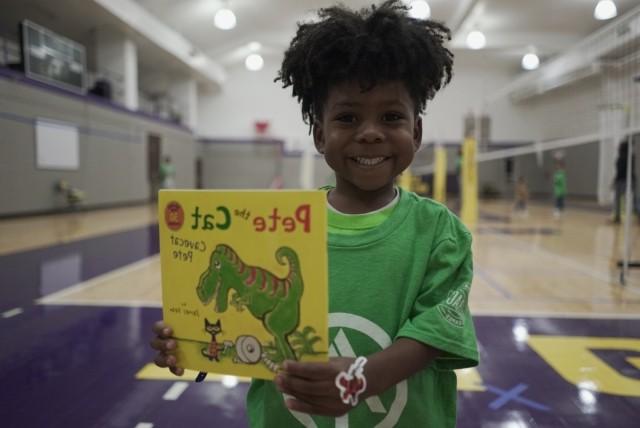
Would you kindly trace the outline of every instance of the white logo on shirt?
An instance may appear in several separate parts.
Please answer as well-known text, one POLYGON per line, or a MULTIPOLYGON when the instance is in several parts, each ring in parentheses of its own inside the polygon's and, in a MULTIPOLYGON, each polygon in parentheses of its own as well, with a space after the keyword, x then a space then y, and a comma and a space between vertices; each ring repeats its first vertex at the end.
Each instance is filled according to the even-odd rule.
MULTIPOLYGON (((369 337, 383 349, 391 345, 391 339, 387 333, 375 323, 363 317, 347 313, 329 313, 329 328, 340 328, 330 347, 330 356, 336 356, 355 357, 356 355, 344 332, 343 328, 355 330, 369 337)), ((407 403, 408 393, 407 382, 404 380, 395 386, 396 396, 388 410, 384 408, 383 402, 376 396, 365 399, 365 404, 372 413, 386 413, 386 416, 375 428, 385 428, 395 426, 407 403)), ((303 413, 291 411, 292 415, 307 428, 318 428, 310 415, 303 413)), ((336 419, 336 428, 345 428, 349 426, 348 418, 349 413, 336 419)))
POLYGON ((437 306, 438 310, 443 318, 451 324, 457 327, 464 327, 465 311, 468 304, 468 296, 470 288, 469 284, 465 284, 458 289, 451 290, 444 301, 437 306))

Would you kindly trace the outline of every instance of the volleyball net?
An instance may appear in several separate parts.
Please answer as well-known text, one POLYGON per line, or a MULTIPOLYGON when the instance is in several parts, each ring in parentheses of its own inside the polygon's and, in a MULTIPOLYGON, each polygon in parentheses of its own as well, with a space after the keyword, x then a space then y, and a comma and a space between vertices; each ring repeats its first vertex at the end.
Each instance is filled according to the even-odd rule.
POLYGON ((491 196, 513 198, 515 181, 520 177, 527 182, 532 198, 551 197, 554 164, 560 159, 568 177, 568 198, 579 198, 596 203, 604 210, 610 209, 611 220, 621 219, 624 230, 623 256, 619 262, 621 283, 625 283, 630 269, 640 265, 632 259, 632 221, 639 204, 635 180, 637 166, 633 160, 640 147, 640 6, 626 15, 605 26, 569 50, 550 60, 534 72, 526 73, 485 100, 483 111, 473 117, 464 117, 464 138, 457 145, 432 143, 419 154, 412 170, 413 174, 427 177, 431 180, 432 196, 443 202, 451 191, 461 196, 460 214, 464 222, 473 227, 478 217, 478 198, 491 196), (525 138, 514 144, 500 144, 489 137, 492 117, 500 118, 506 100, 526 118, 523 123, 532 125, 525 138), (624 207, 622 214, 616 207, 624 207))

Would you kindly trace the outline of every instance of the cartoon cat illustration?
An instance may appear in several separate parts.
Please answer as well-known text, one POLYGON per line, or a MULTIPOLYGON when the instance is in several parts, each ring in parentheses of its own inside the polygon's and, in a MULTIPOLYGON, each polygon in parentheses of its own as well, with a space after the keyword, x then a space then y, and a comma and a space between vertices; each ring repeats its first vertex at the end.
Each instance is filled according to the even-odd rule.
POLYGON ((211 341, 209 344, 208 348, 202 348, 202 354, 207 357, 211 360, 211 361, 215 359, 218 363, 220 361, 219 356, 223 348, 222 344, 219 344, 216 339, 216 335, 220 334, 222 331, 221 323, 219 319, 214 323, 208 322, 210 321, 205 317, 205 331, 212 336, 211 341))
POLYGON ((196 291, 202 304, 207 305, 213 301, 215 312, 224 313, 230 303, 238 309, 246 308, 253 317, 261 321, 264 327, 272 336, 278 354, 276 359, 280 362, 286 359, 298 360, 289 340, 289 336, 298 328, 300 320, 300 303, 304 290, 302 271, 297 253, 289 247, 279 247, 274 255, 278 263, 289 268, 286 276, 281 277, 264 268, 244 263, 234 249, 224 244, 219 244, 211 254, 209 266, 201 275, 196 291))

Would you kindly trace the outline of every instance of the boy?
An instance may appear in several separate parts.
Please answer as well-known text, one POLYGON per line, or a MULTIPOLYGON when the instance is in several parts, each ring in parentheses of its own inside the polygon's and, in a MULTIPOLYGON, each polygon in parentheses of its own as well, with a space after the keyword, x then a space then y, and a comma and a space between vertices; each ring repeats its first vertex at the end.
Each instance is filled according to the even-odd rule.
MULTIPOLYGON (((251 427, 415 426, 444 428, 456 426, 456 379, 453 369, 474 366, 478 360, 474 330, 467 303, 472 276, 471 235, 452 213, 442 205, 395 187, 394 179, 409 166, 423 137, 420 114, 438 89, 451 79, 452 55, 443 45, 450 32, 438 23, 408 18, 406 7, 395 0, 357 12, 339 6, 320 10, 320 22, 301 24, 286 54, 278 78, 301 102, 303 117, 311 126, 316 147, 336 174, 336 185, 327 191, 329 215, 329 320, 332 357, 328 363, 285 362, 274 382, 253 380, 246 400, 251 427)), ((155 362, 179 375, 170 328, 158 322, 152 347, 160 351, 155 362)))

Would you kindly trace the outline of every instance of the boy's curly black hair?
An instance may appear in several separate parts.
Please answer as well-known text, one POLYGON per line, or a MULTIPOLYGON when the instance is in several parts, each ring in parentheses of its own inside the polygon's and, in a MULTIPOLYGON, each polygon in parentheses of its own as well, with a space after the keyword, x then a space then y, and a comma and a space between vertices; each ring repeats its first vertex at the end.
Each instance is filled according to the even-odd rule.
POLYGON ((380 5, 355 11, 340 5, 318 10, 319 22, 299 23, 297 32, 285 54, 279 73, 275 81, 281 80, 284 88, 292 85, 292 94, 301 104, 303 120, 313 128, 313 121, 321 119, 323 105, 331 86, 348 81, 358 82, 363 91, 371 89, 379 82, 396 80, 404 83, 414 103, 416 115, 424 112, 427 100, 432 99, 437 91, 452 79, 453 55, 443 44, 451 38, 449 28, 435 21, 414 19, 407 15, 408 7, 398 0, 387 0, 380 5))

